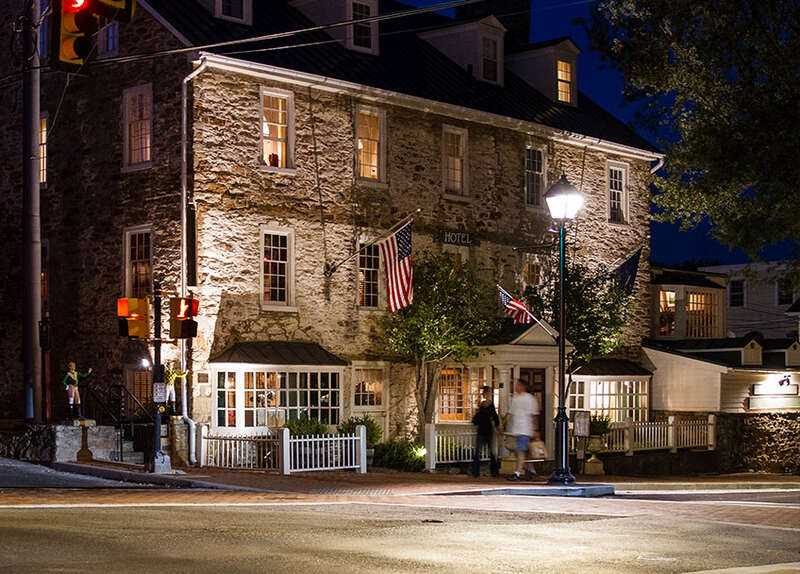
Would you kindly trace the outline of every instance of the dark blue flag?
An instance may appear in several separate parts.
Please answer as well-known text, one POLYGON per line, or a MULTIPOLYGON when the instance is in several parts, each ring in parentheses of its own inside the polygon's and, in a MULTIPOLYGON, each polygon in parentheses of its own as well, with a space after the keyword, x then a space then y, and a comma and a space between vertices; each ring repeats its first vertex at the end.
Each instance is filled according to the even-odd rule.
POLYGON ((642 248, 639 248, 633 255, 619 266, 615 271, 617 283, 625 290, 628 295, 632 294, 638 270, 642 248))

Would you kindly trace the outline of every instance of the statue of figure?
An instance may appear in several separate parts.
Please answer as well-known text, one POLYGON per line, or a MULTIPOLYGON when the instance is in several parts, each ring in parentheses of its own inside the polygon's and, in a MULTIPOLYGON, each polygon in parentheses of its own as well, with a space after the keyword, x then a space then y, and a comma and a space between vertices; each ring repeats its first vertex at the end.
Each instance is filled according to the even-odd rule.
POLYGON ((78 413, 79 418, 83 418, 80 409, 81 401, 78 386, 79 380, 88 377, 92 371, 90 367, 86 373, 78 373, 75 362, 70 361, 68 364, 68 370, 61 382, 66 388, 69 405, 69 418, 73 420, 78 413))
POLYGON ((176 402, 175 383, 177 378, 185 378, 188 372, 180 372, 178 369, 178 362, 173 362, 170 368, 165 369, 164 375, 166 386, 166 401, 171 404, 172 411, 173 415, 176 411, 176 402))

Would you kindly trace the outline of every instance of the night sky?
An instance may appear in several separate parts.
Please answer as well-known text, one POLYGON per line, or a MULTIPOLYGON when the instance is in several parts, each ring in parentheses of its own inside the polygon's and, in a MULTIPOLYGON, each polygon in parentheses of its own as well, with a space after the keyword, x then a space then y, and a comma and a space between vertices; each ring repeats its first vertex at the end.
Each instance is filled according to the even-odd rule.
MULTIPOLYGON (((580 25, 572 22, 577 18, 588 18, 591 4, 595 0, 531 0, 532 41, 541 41, 569 35, 582 51, 578 61, 579 89, 600 105, 624 121, 630 123, 634 115, 634 109, 626 104, 621 94, 623 85, 622 79, 616 70, 603 68, 599 55, 589 50, 588 38, 580 25)), ((748 262, 746 255, 739 249, 732 250, 708 236, 710 225, 702 225, 694 230, 681 232, 675 224, 651 223, 652 240, 651 245, 652 249, 651 260, 661 263, 676 264, 690 260, 712 261, 727 264, 748 262)), ((761 255, 761 259, 769 261, 790 257, 791 245, 787 243, 765 249, 761 255)), ((400 0, 406 3, 421 6, 439 3, 443 0, 400 0)), ((652 135, 639 129, 640 134, 652 142, 652 135)))

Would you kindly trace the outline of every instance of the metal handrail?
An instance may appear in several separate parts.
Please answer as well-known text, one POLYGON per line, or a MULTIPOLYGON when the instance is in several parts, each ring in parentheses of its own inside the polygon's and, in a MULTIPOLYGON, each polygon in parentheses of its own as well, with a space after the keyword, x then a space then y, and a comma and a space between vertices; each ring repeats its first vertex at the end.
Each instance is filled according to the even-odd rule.
POLYGON ((79 390, 88 391, 87 394, 91 396, 93 401, 100 405, 116 424, 118 424, 122 421, 115 415, 105 402, 101 399, 91 386, 87 384, 82 384, 84 385, 79 385, 79 390))
POLYGON ((111 385, 111 389, 119 389, 121 397, 123 392, 138 406, 141 411, 145 413, 151 422, 154 422, 155 420, 153 416, 149 411, 129 389, 125 385, 119 384, 111 385))

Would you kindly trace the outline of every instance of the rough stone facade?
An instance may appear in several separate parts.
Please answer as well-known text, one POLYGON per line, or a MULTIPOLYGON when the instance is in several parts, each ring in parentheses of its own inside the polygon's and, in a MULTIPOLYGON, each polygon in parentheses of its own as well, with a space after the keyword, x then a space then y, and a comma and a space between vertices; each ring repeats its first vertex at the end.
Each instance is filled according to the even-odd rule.
POLYGON ((717 449, 720 453, 720 471, 727 472, 750 471, 800 473, 800 413, 785 413, 739 414, 717 414, 717 449))

